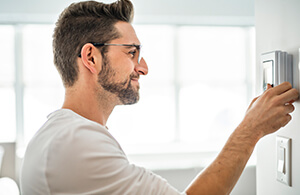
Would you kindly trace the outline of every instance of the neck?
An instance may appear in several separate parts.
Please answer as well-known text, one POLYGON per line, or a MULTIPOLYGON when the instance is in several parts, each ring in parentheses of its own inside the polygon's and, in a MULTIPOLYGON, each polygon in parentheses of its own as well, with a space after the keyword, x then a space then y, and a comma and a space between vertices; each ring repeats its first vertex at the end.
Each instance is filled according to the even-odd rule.
POLYGON ((71 88, 66 88, 65 96, 65 100, 63 105, 62 108, 67 109, 69 109, 82 116, 88 119, 98 123, 106 127, 106 123, 109 117, 115 106, 116 105, 112 103, 112 98, 115 98, 111 95, 109 94, 104 93, 106 92, 101 93, 100 89, 98 90, 94 90, 88 89, 84 87, 83 88, 75 87, 69 87, 71 88))

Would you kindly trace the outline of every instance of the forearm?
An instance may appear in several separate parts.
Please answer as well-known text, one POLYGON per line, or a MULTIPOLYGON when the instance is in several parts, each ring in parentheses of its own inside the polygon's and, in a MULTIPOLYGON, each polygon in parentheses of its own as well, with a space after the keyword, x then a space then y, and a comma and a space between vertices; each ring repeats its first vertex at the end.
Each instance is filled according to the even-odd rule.
POLYGON ((298 91, 292 88, 291 83, 285 82, 273 88, 269 84, 267 90, 259 97, 254 99, 247 110, 245 118, 232 134, 218 156, 211 165, 206 168, 191 184, 185 192, 189 195, 199 194, 208 195, 222 195, 229 194, 239 178, 247 162, 251 155, 256 144, 260 138, 276 131, 287 124, 291 119, 290 113, 294 110, 293 102, 298 99, 298 91))
POLYGON ((195 179, 186 192, 189 195, 198 194, 221 195, 230 193, 240 176, 248 160, 251 155, 256 144, 260 137, 260 135, 249 134, 251 131, 250 127, 245 126, 246 123, 241 123, 236 129, 229 138, 227 142, 224 147, 220 153, 210 166, 209 166, 195 179))

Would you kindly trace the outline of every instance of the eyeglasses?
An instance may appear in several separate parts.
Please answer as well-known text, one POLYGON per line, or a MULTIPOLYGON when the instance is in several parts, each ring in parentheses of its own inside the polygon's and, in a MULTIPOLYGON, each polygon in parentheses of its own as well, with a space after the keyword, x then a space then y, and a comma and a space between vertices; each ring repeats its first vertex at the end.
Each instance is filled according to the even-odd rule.
MULTIPOLYGON (((142 57, 141 52, 141 45, 131 44, 119 44, 103 43, 90 43, 92 44, 96 47, 107 46, 120 46, 131 47, 135 47, 137 49, 138 55, 138 63, 139 65, 142 57)), ((78 57, 81 57, 81 54, 79 54, 78 57)))

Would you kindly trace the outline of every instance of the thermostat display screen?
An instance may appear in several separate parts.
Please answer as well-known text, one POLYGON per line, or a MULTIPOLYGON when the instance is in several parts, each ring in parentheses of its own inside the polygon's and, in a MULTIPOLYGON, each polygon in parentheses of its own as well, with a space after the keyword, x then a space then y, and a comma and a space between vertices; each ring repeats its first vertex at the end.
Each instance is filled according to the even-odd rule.
POLYGON ((265 91, 267 89, 267 85, 268 83, 272 85, 274 85, 274 78, 273 65, 273 61, 265 61, 267 62, 263 62, 263 86, 265 91))

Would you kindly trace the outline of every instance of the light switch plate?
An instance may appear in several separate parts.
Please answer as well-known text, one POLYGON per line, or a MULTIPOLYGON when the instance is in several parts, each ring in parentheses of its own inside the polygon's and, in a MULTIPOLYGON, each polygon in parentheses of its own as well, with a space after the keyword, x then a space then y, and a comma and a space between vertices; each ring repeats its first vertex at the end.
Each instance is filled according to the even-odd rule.
POLYGON ((292 139, 279 136, 277 136, 276 139, 277 156, 276 159, 276 179, 280 182, 285 184, 289 186, 291 186, 291 140, 292 139))

